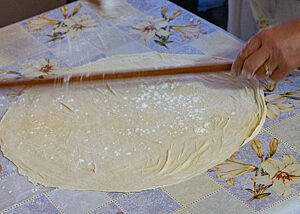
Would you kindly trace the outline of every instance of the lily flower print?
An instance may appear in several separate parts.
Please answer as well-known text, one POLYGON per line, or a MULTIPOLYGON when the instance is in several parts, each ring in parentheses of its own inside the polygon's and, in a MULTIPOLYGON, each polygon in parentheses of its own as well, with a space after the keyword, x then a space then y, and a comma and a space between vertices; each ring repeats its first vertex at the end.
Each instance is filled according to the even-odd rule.
POLYGON ((148 17, 145 21, 139 22, 136 23, 131 26, 131 33, 136 34, 141 34, 141 38, 140 39, 146 42, 152 39, 155 35, 162 36, 170 36, 171 34, 170 32, 165 30, 164 28, 167 27, 168 23, 165 19, 161 18, 156 19, 152 17, 148 17))
POLYGON ((78 17, 76 16, 72 16, 64 21, 64 25, 61 26, 55 29, 55 33, 56 32, 63 34, 67 34, 68 38, 72 39, 79 38, 80 34, 81 31, 85 31, 92 30, 100 24, 96 21, 91 19, 90 15, 86 14, 82 14, 82 15, 78 17))
POLYGON ((38 77, 46 75, 50 75, 54 72, 58 70, 61 71, 65 70, 65 68, 60 68, 58 67, 58 63, 59 61, 55 59, 48 59, 40 58, 28 64, 23 64, 19 65, 19 68, 21 71, 22 76, 27 77, 38 77))
POLYGON ((271 120, 277 118, 280 114, 280 112, 285 112, 290 111, 294 109, 294 105, 291 103, 285 103, 287 99, 287 98, 278 94, 270 94, 265 97, 265 99, 267 107, 267 118, 271 120))
POLYGON ((51 38, 48 42, 52 42, 58 40, 64 39, 66 36, 70 39, 74 39, 79 38, 82 31, 88 31, 93 30, 100 24, 98 21, 91 19, 91 16, 87 14, 81 14, 80 16, 76 16, 82 7, 82 3, 78 3, 74 8, 72 13, 69 10, 69 6, 65 5, 60 8, 60 11, 63 17, 62 20, 57 20, 48 18, 45 14, 38 16, 34 19, 28 21, 28 29, 33 31, 35 33, 39 33, 40 30, 48 26, 55 26, 53 29, 53 34, 46 35, 51 38))
POLYGON ((191 40, 194 36, 194 38, 198 38, 200 34, 203 30, 197 27, 203 23, 199 20, 194 23, 193 19, 191 19, 189 24, 187 25, 170 26, 172 27, 170 28, 177 32, 181 33, 184 37, 184 41, 191 40))
POLYGON ((271 188, 279 195, 286 196, 290 194, 291 194, 291 189, 290 184, 295 183, 296 183, 300 184, 300 165, 295 158, 291 155, 283 155, 283 160, 281 161, 278 159, 274 158, 270 158, 264 161, 261 165, 264 171, 268 173, 267 175, 254 177, 253 176, 252 181, 257 183, 260 184, 268 185, 272 185, 271 188))
POLYGON ((27 29, 30 30, 31 30, 35 33, 37 33, 43 28, 48 27, 46 26, 51 26, 60 24, 60 21, 52 19, 46 17, 46 12, 45 14, 38 16, 34 19, 28 21, 28 25, 27 29))
POLYGON ((140 22, 137 22, 131 25, 131 34, 141 34, 141 41, 147 42, 151 40, 155 37, 153 41, 157 44, 162 46, 168 49, 168 44, 175 42, 170 40, 173 34, 172 30, 178 32, 184 37, 184 41, 190 40, 193 38, 198 38, 200 33, 203 31, 202 29, 197 27, 203 23, 199 20, 194 23, 193 19, 190 19, 189 24, 185 25, 172 25, 171 23, 175 22, 176 18, 182 15, 182 9, 176 9, 170 12, 169 17, 167 14, 169 9, 164 5, 161 9, 161 18, 148 17, 144 20, 140 22))
POLYGON ((255 171, 259 169, 254 165, 242 162, 237 160, 235 156, 239 153, 235 152, 230 158, 230 159, 225 161, 225 163, 220 164, 215 166, 215 167, 217 174, 217 180, 224 179, 226 184, 229 185, 233 186, 234 184, 234 179, 241 175, 245 173, 255 172, 255 171))

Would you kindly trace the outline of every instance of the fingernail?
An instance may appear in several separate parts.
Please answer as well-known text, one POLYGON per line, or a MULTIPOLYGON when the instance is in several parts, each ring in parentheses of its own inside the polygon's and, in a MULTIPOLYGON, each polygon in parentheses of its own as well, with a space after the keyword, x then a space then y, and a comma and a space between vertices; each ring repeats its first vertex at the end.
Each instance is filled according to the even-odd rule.
POLYGON ((242 75, 246 74, 245 73, 245 69, 242 69, 241 74, 242 75))
POLYGON ((246 77, 246 73, 247 74, 245 69, 242 69, 241 74, 241 76, 246 77))
POLYGON ((242 73, 240 74, 245 78, 250 79, 254 76, 249 72, 248 72, 244 69, 242 69, 242 73))
POLYGON ((233 77, 237 77, 237 74, 234 69, 231 69, 231 74, 233 77))
POLYGON ((253 75, 251 73, 247 72, 246 75, 247 79, 252 79, 253 77, 253 75))

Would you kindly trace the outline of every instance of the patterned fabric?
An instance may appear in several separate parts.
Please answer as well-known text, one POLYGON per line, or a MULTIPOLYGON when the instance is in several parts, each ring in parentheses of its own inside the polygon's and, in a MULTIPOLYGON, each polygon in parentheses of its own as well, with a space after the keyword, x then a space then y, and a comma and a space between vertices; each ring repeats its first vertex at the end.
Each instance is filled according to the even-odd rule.
POLYGON ((300 18, 300 1, 298 0, 240 0, 229 0, 229 17, 228 28, 229 32, 230 32, 244 40, 248 40, 252 36, 259 30, 265 27, 282 23, 299 18, 300 18))
MULTIPOLYGON (((227 160, 204 173, 185 182, 173 186, 132 193, 112 193, 92 191, 76 191, 52 188, 30 183, 26 177, 19 174, 15 165, 3 156, 0 150, 0 213, 68 213, 72 214, 83 213, 200 213, 210 214, 221 213, 227 214, 270 213, 299 213, 300 203, 299 165, 300 161, 300 72, 295 72, 284 80, 278 83, 269 82, 265 84, 265 97, 268 110, 268 117, 263 129, 255 139, 242 147, 227 160)), ((115 8, 105 4, 106 11, 95 9, 85 2, 76 2, 9 26, 0 29, 0 78, 19 78, 33 74, 40 77, 51 75, 52 71, 85 64, 106 57, 118 54, 128 54, 155 51, 167 53, 200 54, 234 58, 243 44, 231 35, 206 21, 165 0, 114 0, 115 8)), ((8 88, 0 91, 0 119, 4 115, 10 104, 20 96, 26 88, 8 88)))

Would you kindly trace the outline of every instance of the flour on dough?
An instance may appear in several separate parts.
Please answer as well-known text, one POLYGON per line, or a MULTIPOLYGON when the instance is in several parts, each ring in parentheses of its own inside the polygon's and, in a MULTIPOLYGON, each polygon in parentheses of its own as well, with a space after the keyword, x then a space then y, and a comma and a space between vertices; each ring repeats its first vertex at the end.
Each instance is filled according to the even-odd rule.
MULTIPOLYGON (((0 146, 5 156, 15 163, 22 174, 27 175, 31 181, 50 186, 81 190, 124 191, 136 191, 175 184, 191 178, 224 161, 243 144, 253 138, 260 130, 265 119, 266 113, 262 90, 255 80, 236 81, 228 72, 215 74, 186 75, 111 81, 78 85, 72 83, 68 88, 60 87, 53 88, 49 86, 28 89, 21 95, 16 103, 12 104, 0 123, 0 146)), ((211 62, 221 60, 198 55, 172 55, 151 53, 137 55, 119 56, 104 59, 73 69, 72 72, 89 72, 116 69, 129 69, 188 65, 211 62)))

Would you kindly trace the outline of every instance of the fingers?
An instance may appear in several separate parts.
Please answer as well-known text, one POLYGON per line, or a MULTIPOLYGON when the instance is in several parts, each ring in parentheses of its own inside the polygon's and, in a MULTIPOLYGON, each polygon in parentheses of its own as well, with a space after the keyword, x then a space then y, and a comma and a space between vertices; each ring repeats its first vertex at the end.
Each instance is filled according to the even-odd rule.
POLYGON ((247 57, 251 55, 261 47, 261 40, 259 35, 257 35, 250 39, 249 41, 243 49, 238 55, 232 67, 232 73, 237 76, 238 75, 240 75, 242 71, 242 68, 247 57))
POLYGON ((280 58, 280 60, 276 60, 275 57, 271 57, 274 59, 272 60, 273 64, 270 62, 270 66, 270 70, 273 71, 269 78, 273 80, 274 81, 279 81, 283 79, 294 70, 295 70, 297 66, 298 65, 292 62, 293 61, 292 59, 290 63, 287 63, 287 61, 283 56, 281 57, 280 58), (273 70, 271 70, 272 67, 271 66, 275 66, 277 67, 273 70), (277 66, 275 65, 276 63, 277 65, 277 66))
MULTIPOLYGON (((278 64, 278 60, 277 62, 273 55, 271 55, 271 56, 266 62, 266 63, 268 67, 270 72, 273 73, 273 70, 274 72, 276 68, 277 70, 278 64)), ((256 76, 260 79, 264 79, 268 78, 267 71, 264 65, 264 63, 258 70, 255 74, 256 74, 256 76)))
POLYGON ((260 32, 251 39, 245 47, 238 55, 235 61, 232 66, 232 73, 236 75, 243 73, 249 78, 255 74, 261 78, 268 78, 268 75, 273 81, 278 81, 282 79, 294 70, 295 68, 299 67, 300 61, 298 44, 300 44, 298 39, 299 31, 296 31, 297 27, 300 22, 295 23, 295 22, 289 23, 268 28, 260 32))
POLYGON ((251 55, 258 49, 260 48, 262 44, 261 43, 260 35, 258 33, 256 36, 252 37, 246 45, 244 49, 243 49, 241 53, 242 55, 242 57, 246 58, 251 55))
POLYGON ((266 62, 269 68, 269 70, 272 74, 274 70, 275 71, 278 66, 278 61, 276 61, 275 59, 271 58, 268 58, 270 59, 266 61, 268 62, 266 62))
POLYGON ((268 60, 269 56, 269 51, 262 47, 260 48, 246 59, 243 66, 242 70, 242 74, 247 76, 247 78, 251 78, 258 70, 259 68, 263 66, 266 61, 268 60))
POLYGON ((266 71, 264 67, 265 66, 261 66, 256 73, 256 76, 261 80, 263 80, 267 78, 268 77, 266 73, 266 71))
POLYGON ((287 73, 291 73, 289 72, 285 69, 282 67, 277 67, 270 76, 269 78, 274 81, 279 81, 283 79, 283 78, 287 76, 287 73))

